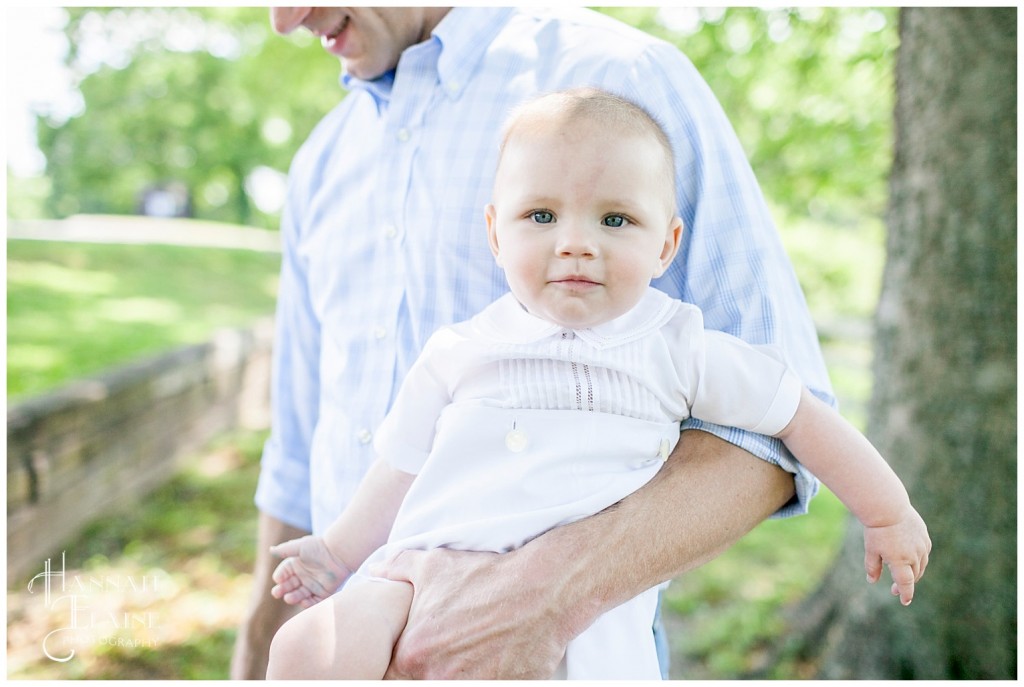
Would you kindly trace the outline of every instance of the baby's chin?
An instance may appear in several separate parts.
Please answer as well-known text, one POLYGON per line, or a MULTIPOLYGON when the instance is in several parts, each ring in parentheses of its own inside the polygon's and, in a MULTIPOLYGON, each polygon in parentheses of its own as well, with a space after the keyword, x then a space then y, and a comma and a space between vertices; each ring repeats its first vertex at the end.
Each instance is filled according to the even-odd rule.
POLYGON ((598 313, 590 312, 572 312, 570 308, 566 308, 567 312, 550 313, 540 316, 565 329, 580 330, 593 328, 611 321, 623 313, 612 313, 603 311, 598 313))

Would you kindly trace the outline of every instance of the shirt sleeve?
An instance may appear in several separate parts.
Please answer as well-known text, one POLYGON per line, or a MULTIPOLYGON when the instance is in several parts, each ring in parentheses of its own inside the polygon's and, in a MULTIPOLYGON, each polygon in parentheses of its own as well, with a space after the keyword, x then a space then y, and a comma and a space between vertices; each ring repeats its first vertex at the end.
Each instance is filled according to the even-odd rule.
POLYGON ((757 434, 774 435, 783 430, 795 415, 802 391, 802 384, 781 358, 776 348, 769 346, 752 346, 735 337, 716 331, 705 331, 697 357, 701 364, 695 393, 691 403, 692 416, 720 425, 731 425, 757 434))
POLYGON ((385 460, 397 469, 412 474, 418 474, 433 447, 436 424, 445 407, 451 403, 451 392, 440 371, 443 367, 438 360, 446 355, 452 332, 446 327, 432 336, 402 382, 391 409, 375 433, 374 448, 379 459, 385 460))
POLYGON ((260 511, 298 528, 312 532, 310 462, 312 438, 319 414, 320 374, 320 324, 310 301, 305 264, 296 251, 301 223, 297 210, 305 206, 294 185, 289 192, 289 200, 282 215, 282 259, 276 315, 271 379, 272 419, 271 434, 264 447, 255 501, 260 511))
MULTIPOLYGON (((708 329, 723 331, 754 345, 772 344, 810 390, 831 405, 835 404, 814 326, 794 272, 783 247, 755 177, 736 134, 710 88, 690 62, 676 47, 660 42, 651 45, 634 63, 622 87, 623 94, 643 105, 663 125, 673 143, 677 166, 677 199, 684 230, 680 253, 668 272, 653 284, 672 296, 701 307, 708 329)), ((692 418, 682 428, 706 430, 795 475, 797 498, 775 515, 803 513, 818 488, 817 480, 792 457, 780 441, 764 434, 692 418)))

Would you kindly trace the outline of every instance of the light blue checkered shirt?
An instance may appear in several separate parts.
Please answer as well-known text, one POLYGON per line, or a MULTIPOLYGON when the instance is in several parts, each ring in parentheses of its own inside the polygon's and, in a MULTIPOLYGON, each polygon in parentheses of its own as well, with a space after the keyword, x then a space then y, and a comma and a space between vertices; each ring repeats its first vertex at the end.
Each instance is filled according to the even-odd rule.
MULTIPOLYGON (((676 48, 594 12, 576 9, 555 12, 498 8, 453 8, 427 41, 405 50, 395 72, 370 83, 343 76, 349 95, 320 123, 294 159, 282 229, 283 253, 273 373, 273 430, 265 447, 256 503, 262 511, 292 525, 320 532, 341 512, 373 458, 372 440, 405 374, 431 333, 438 327, 470 317, 508 289, 488 247, 483 210, 490 197, 502 122, 512 106, 538 93, 581 85, 599 86, 642 104, 660 120, 675 145, 680 213, 685 225, 682 248, 671 270, 654 285, 703 309, 707 325, 757 344, 775 343, 813 391, 831 401, 830 386, 806 305, 741 146, 714 96, 688 60, 676 48)), ((818 487, 815 479, 791 460, 778 440, 692 421, 687 425, 705 428, 795 473, 799 498, 779 513, 801 512, 818 487)))

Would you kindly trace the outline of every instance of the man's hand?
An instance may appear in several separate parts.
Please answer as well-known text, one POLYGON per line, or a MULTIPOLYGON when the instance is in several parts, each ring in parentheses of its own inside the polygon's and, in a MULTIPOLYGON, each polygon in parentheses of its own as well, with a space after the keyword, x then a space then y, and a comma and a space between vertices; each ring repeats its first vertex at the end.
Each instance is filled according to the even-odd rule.
POLYGON ((370 574, 411 582, 415 590, 408 623, 397 644, 391 665, 385 677, 389 679, 549 679, 558 667, 568 642, 576 633, 562 628, 557 610, 563 602, 553 595, 557 588, 545 576, 545 571, 534 563, 531 570, 525 570, 522 550, 504 554, 482 553, 437 549, 430 551, 402 551, 391 560, 370 568, 370 574))

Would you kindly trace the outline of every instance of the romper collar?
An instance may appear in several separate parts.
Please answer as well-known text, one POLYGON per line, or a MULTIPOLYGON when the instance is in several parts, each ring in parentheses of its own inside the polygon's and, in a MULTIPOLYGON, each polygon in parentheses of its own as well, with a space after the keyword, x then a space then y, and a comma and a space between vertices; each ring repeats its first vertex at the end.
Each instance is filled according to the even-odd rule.
POLYGON ((507 293, 475 317, 473 321, 481 334, 500 343, 515 344, 529 344, 569 331, 595 348, 603 349, 628 343, 643 337, 667 323, 682 303, 653 288, 648 288, 638 304, 629 311, 613 320, 590 328, 579 330, 570 330, 533 315, 527 311, 511 293, 507 293))

